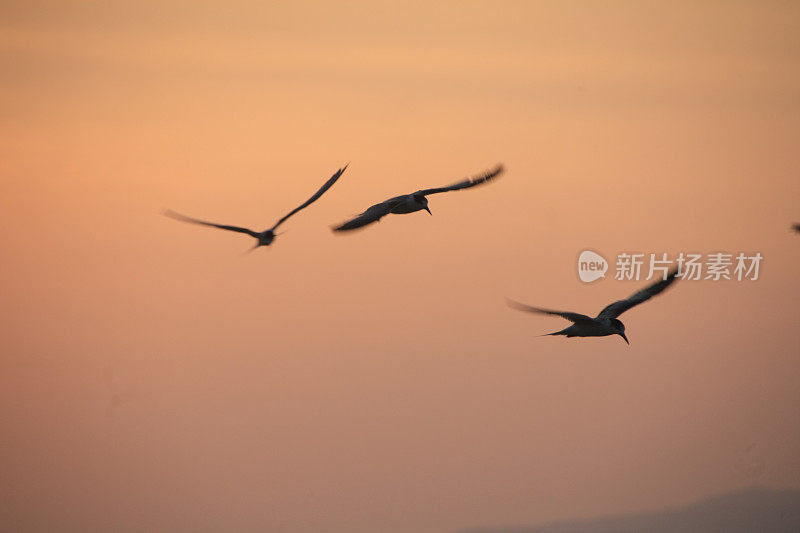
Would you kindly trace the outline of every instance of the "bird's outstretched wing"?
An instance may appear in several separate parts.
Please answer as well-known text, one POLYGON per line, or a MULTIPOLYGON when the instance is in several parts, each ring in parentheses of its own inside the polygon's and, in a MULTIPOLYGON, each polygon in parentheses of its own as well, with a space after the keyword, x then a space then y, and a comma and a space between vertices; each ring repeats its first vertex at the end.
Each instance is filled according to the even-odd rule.
POLYGON ((539 308, 520 303, 507 298, 507 303, 510 307, 521 311, 559 316, 568 320, 574 323, 585 321, 593 321, 592 318, 582 314, 570 312, 566 312, 539 308))
POLYGON ((346 231, 362 227, 377 221, 382 217, 387 215, 404 200, 407 196, 398 196, 372 206, 362 213, 354 218, 338 226, 333 227, 333 231, 346 231))
POLYGON ((461 181, 445 187, 425 189, 417 191, 413 194, 418 195, 426 196, 426 195, 463 189, 475 186, 489 181, 497 177, 503 172, 504 168, 502 164, 499 164, 493 169, 471 178, 467 178, 461 181))
POLYGON ((217 224, 192 218, 170 210, 163 210, 164 215, 174 219, 186 222, 203 225, 236 232, 247 234, 252 236, 258 239, 258 233, 246 228, 217 224))
POLYGON ((278 228, 278 226, 299 211, 305 208, 318 199, 336 182, 349 165, 349 163, 340 169, 328 180, 322 186, 314 195, 301 205, 293 210, 276 222, 274 226, 270 229, 274 230, 278 228))
POLYGON ((626 311, 635 306, 642 303, 663 291, 677 279, 678 274, 678 270, 674 269, 665 279, 660 280, 637 292, 627 299, 617 301, 607 306, 598 314, 597 318, 616 318, 626 311))

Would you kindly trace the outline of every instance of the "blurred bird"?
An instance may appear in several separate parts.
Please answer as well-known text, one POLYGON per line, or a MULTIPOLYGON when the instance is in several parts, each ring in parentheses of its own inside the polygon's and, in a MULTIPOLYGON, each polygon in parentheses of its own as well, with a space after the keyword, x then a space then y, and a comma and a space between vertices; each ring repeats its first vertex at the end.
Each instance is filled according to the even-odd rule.
POLYGON ((625 325, 617 317, 626 311, 658 294, 664 290, 678 278, 678 270, 676 269, 667 275, 665 279, 660 280, 637 292, 627 299, 614 302, 606 307, 594 318, 578 313, 549 310, 530 306, 508 299, 507 302, 510 307, 522 311, 559 316, 572 322, 572 325, 562 330, 544 335, 563 335, 567 337, 586 337, 620 335, 629 344, 628 340, 625 334, 625 325))
POLYGON ((792 229, 797 232, 800 232, 800 223, 796 224, 793 224, 792 229))
POLYGON ((262 232, 258 232, 245 228, 218 224, 192 218, 175 212, 170 210, 164 210, 163 215, 182 221, 208 226, 249 235, 257 239, 257 243, 250 251, 261 246, 267 246, 271 244, 276 236, 275 230, 285 221, 299 211, 310 205, 319 198, 338 180, 349 164, 340 169, 312 196, 305 202, 277 221, 273 227, 262 232))
POLYGON ((428 205, 427 195, 463 189, 469 188, 489 181, 501 174, 504 169, 501 164, 493 169, 473 178, 469 178, 445 187, 420 190, 410 194, 395 197, 374 205, 356 217, 332 229, 336 231, 346 231, 362 227, 377 221, 389 214, 405 214, 423 210, 432 215, 428 205))

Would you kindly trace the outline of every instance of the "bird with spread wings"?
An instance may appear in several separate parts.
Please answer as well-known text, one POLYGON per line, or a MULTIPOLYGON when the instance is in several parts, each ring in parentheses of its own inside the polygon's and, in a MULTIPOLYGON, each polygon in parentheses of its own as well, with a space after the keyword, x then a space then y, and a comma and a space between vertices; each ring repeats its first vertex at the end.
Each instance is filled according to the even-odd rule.
POLYGON ((465 179, 444 187, 424 189, 408 194, 394 197, 372 206, 356 217, 333 228, 333 230, 338 232, 351 230, 363 227, 379 220, 389 214, 406 214, 424 210, 432 214, 428 206, 427 196, 434 194, 470 188, 491 181, 500 175, 504 169, 503 165, 498 165, 493 169, 474 177, 465 179))
POLYGON ((281 218, 269 229, 259 232, 247 228, 213 223, 189 217, 170 210, 165 210, 163 214, 177 220, 245 234, 249 235, 257 240, 256 244, 251 250, 261 246, 267 246, 271 244, 276 236, 275 230, 283 223, 292 216, 301 210, 307 207, 321 197, 336 182, 346 169, 348 164, 339 170, 321 186, 319 190, 306 201, 281 218))
POLYGON ((665 290, 679 277, 679 271, 675 269, 667 274, 665 278, 658 281, 633 294, 629 298, 616 301, 608 305, 594 318, 579 313, 559 311, 534 307, 508 299, 508 305, 515 309, 527 312, 559 316, 573 323, 570 327, 545 335, 563 335, 567 337, 586 337, 620 335, 628 344, 629 342, 625 334, 625 325, 617 318, 628 310, 646 301, 665 290))

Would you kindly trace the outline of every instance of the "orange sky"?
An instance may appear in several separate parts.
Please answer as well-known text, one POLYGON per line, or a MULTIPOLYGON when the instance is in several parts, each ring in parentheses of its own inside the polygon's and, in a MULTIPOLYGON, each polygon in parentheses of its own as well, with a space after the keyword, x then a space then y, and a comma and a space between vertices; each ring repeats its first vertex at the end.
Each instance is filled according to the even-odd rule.
POLYGON ((746 486, 800 487, 800 237, 788 228, 800 219, 800 6, 790 2, 615 3, 613 10, 594 2, 409 3, 299 2, 265 6, 263 2, 40 2, 0 7, 0 219, 4 229, 0 283, 0 520, 13 530, 441 532, 489 524, 520 524, 663 507, 746 486), (683 282, 624 317, 630 340, 535 337, 566 326, 561 320, 513 312, 503 297, 591 314, 644 284, 609 279, 586 286, 576 276, 575 259, 587 247, 612 258, 619 252, 759 252, 765 257, 758 282, 683 282), (431 198, 432 214, 393 216, 361 232, 333 236, 328 227, 389 196, 449 183, 503 161, 508 172, 491 186, 431 198), (348 160, 351 168, 320 201, 287 222, 275 245, 242 257, 250 238, 174 222, 158 214, 165 206, 204 219, 263 229, 297 205, 348 160))

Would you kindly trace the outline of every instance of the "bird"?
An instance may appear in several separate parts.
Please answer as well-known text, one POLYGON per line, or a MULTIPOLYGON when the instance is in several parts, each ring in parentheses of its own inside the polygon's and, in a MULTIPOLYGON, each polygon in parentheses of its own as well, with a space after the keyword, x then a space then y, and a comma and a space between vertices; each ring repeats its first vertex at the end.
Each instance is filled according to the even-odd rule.
POLYGON ((253 237, 257 240, 256 244, 248 251, 251 251, 261 246, 267 246, 271 244, 277 235, 275 231, 283 222, 321 197, 340 177, 350 164, 348 163, 344 167, 339 169, 333 176, 324 183, 320 189, 305 202, 281 218, 269 229, 259 232, 251 230, 247 228, 213 223, 189 217, 170 210, 164 210, 162 214, 174 219, 186 222, 208 226, 249 235, 253 237))
POLYGON ((621 336, 630 345, 625 333, 625 325, 617 318, 624 312, 660 293, 672 284, 680 275, 678 269, 674 269, 664 278, 648 286, 625 299, 614 302, 608 305, 594 318, 578 313, 552 310, 534 307, 507 299, 508 305, 515 309, 528 312, 559 316, 570 321, 572 325, 562 330, 547 334, 543 336, 552 336, 563 335, 567 337, 591 337, 615 335, 621 336))
POLYGON ((406 214, 424 210, 432 215, 428 205, 427 195, 469 188, 492 180, 501 174, 505 168, 500 164, 493 169, 472 178, 468 178, 445 187, 425 189, 419 190, 413 193, 394 197, 372 206, 359 215, 346 222, 332 228, 336 232, 347 231, 363 227, 379 220, 389 214, 406 214))
POLYGON ((800 232, 800 223, 797 223, 792 225, 792 229, 797 232, 800 232))

